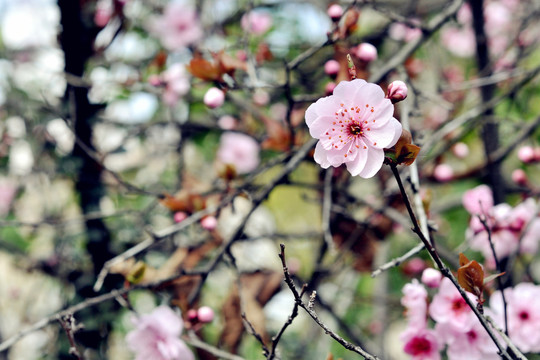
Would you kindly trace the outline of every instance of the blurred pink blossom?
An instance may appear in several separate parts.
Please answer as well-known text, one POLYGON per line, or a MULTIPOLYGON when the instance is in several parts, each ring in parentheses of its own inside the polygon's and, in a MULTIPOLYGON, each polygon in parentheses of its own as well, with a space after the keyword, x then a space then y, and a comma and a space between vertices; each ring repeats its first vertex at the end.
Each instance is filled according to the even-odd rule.
MULTIPOLYGON (((457 331, 466 332, 472 328, 475 318, 472 311, 453 284, 448 278, 444 278, 441 282, 438 293, 434 296, 429 308, 429 315, 437 322, 443 324, 448 324, 457 331)), ((467 293, 470 299, 475 302, 475 296, 469 293, 467 293)))
POLYGON ((179 223, 186 219, 188 216, 188 214, 187 213, 182 211, 177 211, 179 212, 175 212, 173 218, 176 223, 179 223))
POLYGON ((330 18, 334 21, 337 21, 342 17, 343 13, 343 7, 338 4, 333 4, 327 9, 327 13, 330 18))
POLYGON ((436 334, 433 330, 425 329, 417 331, 411 331, 404 334, 401 338, 405 341, 404 352, 412 356, 411 360, 441 360, 440 351, 442 348, 442 343, 437 338, 436 334))
POLYGON ((221 90, 215 87, 210 87, 212 88, 208 89, 204 96, 203 100, 205 105, 212 109, 214 109, 222 106, 224 102, 225 98, 225 93, 221 90))
POLYGON ((513 182, 518 185, 521 186, 527 186, 528 182, 528 178, 526 172, 522 169, 515 169, 512 173, 511 177, 513 182))
POLYGON ((331 95, 333 92, 337 85, 336 86, 335 82, 328 82, 325 86, 325 94, 327 95, 331 95))
POLYGON ((165 48, 171 51, 178 50, 189 45, 194 44, 202 38, 203 32, 197 15, 195 11, 181 3, 175 2, 169 2, 165 7, 163 15, 151 19, 149 23, 149 28, 150 32, 157 36, 165 48))
POLYGON ((8 181, 0 181, 0 216, 4 216, 8 213, 16 193, 17 187, 8 181))
POLYGON ((437 181, 442 182, 446 182, 452 180, 454 176, 454 172, 452 167, 450 165, 446 164, 437 164, 433 171, 433 176, 437 181))
POLYGON ((219 148, 217 152, 217 159, 225 164, 230 164, 234 166, 237 173, 242 174, 248 173, 256 169, 260 162, 259 155, 259 144, 250 136, 234 132, 226 132, 222 134, 219 148))
POLYGON ((94 23, 99 27, 105 27, 110 20, 113 13, 113 5, 111 0, 100 0, 96 2, 96 7, 94 15, 94 23))
POLYGON ((469 154, 469 149, 468 145, 462 142, 458 142, 452 147, 452 151, 454 155, 458 158, 462 159, 466 158, 469 154))
MULTIPOLYGON (((478 319, 474 318, 472 326, 468 331, 462 331, 455 328, 446 323, 437 323, 435 329, 439 339, 443 340, 448 346, 446 352, 449 360, 496 360, 500 359, 497 346, 493 342, 486 330, 483 327, 478 319)), ((491 316, 489 309, 485 308, 486 314, 491 316)))
POLYGON ((486 214, 492 208, 494 204, 493 199, 493 195, 491 189, 486 185, 479 185, 473 189, 469 190, 464 193, 462 201, 465 208, 471 215, 486 214))
POLYGON ((459 28, 451 27, 447 27, 442 30, 441 35, 441 40, 443 45, 453 54, 459 57, 469 57, 475 54, 476 48, 476 42, 474 32, 471 27, 459 28))
POLYGON ((377 59, 378 55, 377 48, 371 44, 367 43, 362 43, 356 47, 354 53, 360 60, 365 62, 368 63, 373 61, 377 59))
POLYGON ((241 19, 241 25, 244 31, 259 35, 263 34, 269 30, 272 25, 272 19, 271 15, 266 12, 262 11, 251 11, 243 15, 241 19))
POLYGON ((194 360, 194 355, 186 345, 179 337, 183 328, 183 320, 173 310, 166 306, 160 306, 151 313, 141 316, 133 321, 137 327, 126 335, 126 341, 129 348, 136 353, 136 360, 194 360))
POLYGON ((392 147, 398 140, 402 132, 401 124, 393 116, 393 106, 390 100, 386 99, 380 86, 369 83, 361 79, 356 79, 352 81, 341 81, 334 90, 333 95, 319 99, 316 103, 310 105, 305 114, 305 119, 312 137, 319 139, 315 151, 314 160, 324 168, 331 166, 337 167, 345 163, 348 170, 354 177, 358 175, 364 178, 371 178, 381 169, 384 159, 384 148, 392 147))
POLYGON ((523 146, 518 149, 518 153, 517 155, 519 160, 525 163, 529 163, 534 161, 535 159, 535 151, 533 147, 531 146, 523 146))
POLYGON ((201 227, 205 229, 210 231, 215 229, 217 226, 217 219, 213 216, 207 216, 200 220, 201 227))
MULTIPOLYGON (((540 286, 529 283, 521 283, 512 288, 508 288, 504 290, 507 305, 508 327, 508 331, 510 338, 517 347, 523 352, 540 352, 540 286)), ((504 323, 503 318, 504 314, 502 297, 500 291, 496 291, 490 298, 490 308, 497 314, 498 324, 504 323)))
POLYGON ((190 84, 188 75, 184 65, 179 63, 177 63, 172 65, 166 70, 161 74, 162 80, 165 85, 165 89, 163 93, 163 101, 169 106, 175 106, 178 101, 182 97, 188 92, 190 88, 190 84))
POLYGON ((330 60, 329 60, 325 63, 324 68, 326 74, 333 77, 337 75, 340 69, 340 65, 338 61, 332 59, 330 60))
POLYGON ((237 124, 237 119, 230 115, 224 115, 219 118, 217 123, 220 128, 224 130, 232 130, 236 128, 237 124))
POLYGON ((442 275, 440 271, 433 268, 426 268, 423 272, 421 278, 422 283, 431 288, 438 288, 442 280, 442 275))
POLYGON ((414 27, 401 23, 393 23, 389 29, 389 35, 393 40, 409 42, 415 40, 420 37, 422 33, 421 29, 414 27))
POLYGON ((427 320, 427 292, 424 286, 419 283, 417 279, 413 279, 411 283, 407 283, 402 290, 403 296, 401 299, 401 303, 407 310, 406 314, 408 321, 408 328, 421 329, 426 328, 427 320))
POLYGON ((213 321, 214 317, 214 313, 213 309, 207 306, 203 306, 197 310, 197 316, 198 320, 202 323, 208 323, 213 321))

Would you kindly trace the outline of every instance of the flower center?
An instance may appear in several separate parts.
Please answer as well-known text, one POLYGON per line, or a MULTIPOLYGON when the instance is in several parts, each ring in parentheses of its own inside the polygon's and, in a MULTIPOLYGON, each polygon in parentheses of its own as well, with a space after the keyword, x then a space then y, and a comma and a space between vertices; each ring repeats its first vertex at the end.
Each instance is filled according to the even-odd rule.
POLYGON ((358 123, 354 121, 349 123, 349 130, 350 134, 355 136, 362 135, 363 135, 362 126, 358 123))
POLYGON ((412 348, 412 355, 419 355, 424 353, 428 353, 431 349, 431 345, 429 341, 426 339, 422 337, 423 338, 415 338, 413 339, 412 348))
POLYGON ((465 300, 462 298, 457 298, 459 299, 455 299, 452 303, 452 310, 457 312, 461 312, 463 310, 467 307, 465 300))
POLYGON ((529 319, 529 315, 528 312, 524 311, 522 311, 521 313, 520 311, 519 318, 522 320, 527 320, 529 319))

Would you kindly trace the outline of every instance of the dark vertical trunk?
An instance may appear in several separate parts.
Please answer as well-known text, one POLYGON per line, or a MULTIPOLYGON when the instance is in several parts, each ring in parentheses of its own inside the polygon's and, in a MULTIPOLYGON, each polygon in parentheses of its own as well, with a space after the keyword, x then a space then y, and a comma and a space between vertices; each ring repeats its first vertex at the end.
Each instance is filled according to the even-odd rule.
MULTIPOLYGON (((493 73, 490 64, 488 44, 484 27, 485 25, 483 9, 484 4, 483 0, 470 0, 473 17, 473 23, 476 39, 476 56, 478 69, 480 76, 489 76, 493 73)), ((496 121, 493 117, 494 113, 491 108, 482 115, 486 118, 482 129, 482 136, 486 158, 489 160, 492 154, 500 148, 499 140, 498 125, 496 121)), ((505 186, 501 171, 501 162, 489 162, 487 168, 486 181, 492 189, 495 204, 504 202, 505 194, 505 186)), ((480 88, 483 103, 490 101, 493 97, 495 85, 488 85, 480 88)))
MULTIPOLYGON (((85 215, 99 210, 99 204, 104 192, 103 186, 101 182, 102 168, 88 153, 94 151, 92 143, 92 119, 95 114, 97 107, 88 102, 88 88, 68 85, 66 92, 66 97, 69 104, 75 135, 77 139, 72 155, 78 165, 76 188, 79 194, 79 200, 82 211, 85 215)), ((85 65, 92 52, 92 30, 85 26, 83 19, 79 0, 57 0, 60 9, 62 30, 60 40, 65 59, 65 72, 79 77, 83 76, 85 65)), ((87 249, 92 259, 95 273, 99 272, 106 260, 112 256, 109 249, 110 235, 105 225, 101 219, 86 221, 87 237, 87 249)))

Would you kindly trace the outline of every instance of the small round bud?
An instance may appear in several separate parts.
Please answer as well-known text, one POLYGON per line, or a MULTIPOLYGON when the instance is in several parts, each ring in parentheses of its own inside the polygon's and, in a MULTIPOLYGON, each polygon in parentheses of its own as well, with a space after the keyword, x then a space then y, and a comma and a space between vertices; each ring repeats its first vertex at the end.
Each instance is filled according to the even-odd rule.
POLYGON ((462 142, 458 142, 460 143, 456 143, 452 148, 452 151, 454 155, 458 158, 462 159, 467 157, 469 153, 469 149, 468 145, 462 142))
POLYGON ((440 164, 436 166, 434 170, 433 175, 436 180, 440 182, 445 182, 449 181, 453 179, 454 174, 453 170, 451 166, 447 164, 440 164))
POLYGON ((441 272, 435 269, 431 268, 426 268, 423 272, 421 278, 422 283, 431 288, 438 288, 442 279, 442 275, 441 272))
POLYGON ((413 276, 418 274, 423 271, 426 267, 426 265, 425 261, 417 257, 415 257, 410 260, 403 265, 403 270, 406 274, 411 275, 413 276))
POLYGON ((362 61, 363 61, 367 63, 371 62, 377 59, 378 55, 376 47, 371 44, 367 43, 361 43, 361 44, 357 46, 355 53, 356 56, 362 61))
POLYGON ((407 97, 408 91, 407 85, 402 81, 396 80, 389 84, 388 88, 387 89, 387 93, 386 98, 391 99, 392 103, 396 103, 403 100, 407 97))
POLYGON ((326 84, 325 89, 325 93, 326 95, 330 95, 332 94, 334 90, 337 85, 333 82, 330 82, 326 84))
POLYGON ((173 218, 176 223, 179 223, 186 219, 188 217, 187 213, 180 211, 179 212, 175 212, 173 218))
POLYGON ((527 163, 533 162, 535 159, 535 150, 530 146, 522 146, 518 151, 518 157, 522 162, 527 163))
POLYGON ((327 11, 328 16, 335 22, 339 21, 343 14, 343 9, 340 5, 336 4, 334 4, 330 6, 327 11))
POLYGON ((203 228, 210 231, 215 229, 217 225, 217 219, 213 216, 207 216, 202 219, 201 219, 200 223, 203 228))
POLYGON ((229 115, 223 115, 225 116, 221 116, 218 120, 217 123, 220 128, 224 130, 231 130, 235 129, 237 125, 237 121, 233 116, 229 115))
POLYGON ((340 69, 340 65, 338 61, 331 59, 333 60, 329 60, 325 63, 324 68, 325 73, 331 77, 335 78, 337 75, 340 69))
POLYGON ((219 107, 223 105, 225 99, 225 95, 223 91, 215 87, 213 87, 208 90, 204 96, 204 104, 210 108, 214 109, 219 107))
POLYGON ((191 309, 187 311, 187 319, 191 322, 197 322, 198 318, 198 314, 196 310, 192 309, 191 309))
POLYGON ((520 169, 517 169, 513 171, 511 177, 512 177, 512 181, 518 185, 523 186, 527 186, 528 180, 527 175, 524 170, 520 169))
POLYGON ((214 317, 214 313, 213 309, 207 306, 203 306, 197 310, 197 317, 200 323, 208 323, 213 321, 214 317))

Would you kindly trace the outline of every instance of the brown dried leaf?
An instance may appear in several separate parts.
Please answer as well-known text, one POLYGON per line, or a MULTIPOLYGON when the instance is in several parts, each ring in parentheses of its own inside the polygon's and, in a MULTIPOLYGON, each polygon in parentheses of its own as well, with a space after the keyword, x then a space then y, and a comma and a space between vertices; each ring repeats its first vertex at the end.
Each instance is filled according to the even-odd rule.
POLYGON ((187 67, 188 71, 194 76, 203 80, 208 81, 221 81, 223 72, 219 67, 219 65, 211 63, 205 59, 201 56, 196 54, 187 67))
POLYGON ((463 253, 460 253, 460 267, 457 272, 457 278, 460 285, 467 291, 479 297, 480 298, 482 296, 484 283, 484 272, 482 268, 478 262, 474 260, 470 261, 467 258, 463 253))

